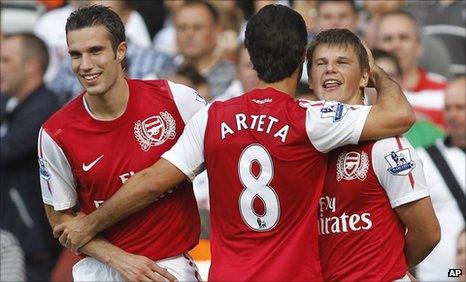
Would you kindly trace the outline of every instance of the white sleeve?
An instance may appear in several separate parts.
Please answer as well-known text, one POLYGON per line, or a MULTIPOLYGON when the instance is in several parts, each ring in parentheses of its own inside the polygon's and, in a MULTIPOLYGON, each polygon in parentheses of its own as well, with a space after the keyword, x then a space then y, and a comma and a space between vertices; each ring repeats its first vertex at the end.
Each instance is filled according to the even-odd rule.
POLYGON ((380 183, 387 193, 392 208, 430 196, 429 195, 427 184, 422 163, 416 151, 405 137, 392 137, 377 141, 374 145, 372 152, 372 160, 374 171, 380 183))
POLYGON ((185 127, 183 133, 180 137, 175 145, 168 151, 164 153, 161 157, 169 161, 184 173, 192 182, 196 175, 197 175, 204 170, 204 139, 208 116, 209 105, 205 107, 195 114, 185 127))
POLYGON ((300 106, 307 109, 306 118, 306 131, 311 142, 317 150, 325 153, 335 148, 349 144, 357 144, 359 140, 361 133, 370 110, 372 106, 352 105, 347 105, 343 103, 334 101, 321 101, 313 102, 305 100, 300 100, 300 106))
POLYGON ((187 86, 169 81, 167 81, 173 95, 175 103, 182 117, 185 124, 190 120, 192 116, 207 104, 203 97, 195 90, 187 86))
POLYGON ((40 173, 40 182, 43 201, 46 204, 53 206, 56 211, 65 210, 75 206, 77 201, 76 182, 72 173, 70 165, 62 150, 42 127, 39 133, 38 145, 40 173))

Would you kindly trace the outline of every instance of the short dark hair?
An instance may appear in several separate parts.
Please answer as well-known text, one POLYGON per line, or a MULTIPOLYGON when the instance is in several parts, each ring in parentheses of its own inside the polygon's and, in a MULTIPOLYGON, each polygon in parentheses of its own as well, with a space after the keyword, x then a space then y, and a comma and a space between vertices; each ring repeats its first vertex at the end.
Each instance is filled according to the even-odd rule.
POLYGON ((316 11, 319 11, 320 7, 323 3, 332 2, 348 2, 350 5, 354 13, 358 12, 358 10, 357 8, 354 0, 317 0, 316 5, 316 11))
POLYGON ((252 64, 258 75, 259 79, 267 83, 271 83, 280 81, 292 75, 303 62, 303 57, 307 43, 307 34, 306 25, 301 15, 297 12, 289 8, 282 5, 267 5, 251 18, 247 24, 245 36, 245 45, 250 55, 252 64))
POLYGON ((309 47, 306 54, 307 62, 307 69, 309 74, 312 66, 312 60, 314 52, 317 47, 322 44, 335 45, 343 45, 346 47, 351 46, 355 52, 358 59, 359 64, 362 71, 369 71, 369 64, 368 55, 364 46, 358 36, 349 30, 347 29, 329 29, 319 33, 309 47))
POLYGON ((48 49, 44 41, 35 35, 31 33, 27 32, 23 32, 19 33, 12 33, 5 36, 6 39, 10 38, 19 37, 22 41, 22 53, 21 55, 23 60, 27 60, 31 58, 35 58, 39 59, 41 68, 41 75, 45 74, 49 63, 49 54, 48 49))
POLYGON ((376 48, 371 50, 374 60, 383 59, 388 59, 392 61, 395 64, 396 70, 399 76, 403 75, 402 74, 402 70, 399 61, 396 56, 392 53, 379 49, 376 48))
POLYGON ((219 13, 216 7, 210 3, 206 1, 200 0, 191 0, 189 1, 185 1, 185 2, 182 6, 177 9, 180 10, 185 7, 195 6, 199 5, 205 7, 211 15, 214 23, 218 23, 220 18, 219 13))
POLYGON ((120 17, 112 10, 108 7, 100 5, 91 5, 89 6, 84 6, 73 12, 69 17, 66 24, 65 29, 67 36, 69 31, 80 29, 88 27, 100 25, 104 26, 107 30, 110 41, 115 52, 120 43, 126 41, 125 30, 124 25, 120 17))

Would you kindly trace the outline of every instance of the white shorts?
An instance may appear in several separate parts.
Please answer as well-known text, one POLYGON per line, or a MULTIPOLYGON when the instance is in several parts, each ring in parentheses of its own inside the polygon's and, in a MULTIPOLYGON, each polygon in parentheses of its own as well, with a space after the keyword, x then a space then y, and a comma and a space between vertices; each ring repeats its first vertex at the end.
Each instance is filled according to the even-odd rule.
POLYGON ((411 280, 407 274, 405 276, 401 278, 394 281, 395 282, 411 282, 411 280))
MULTIPOLYGON (((121 275, 113 268, 108 265, 90 257, 86 257, 75 264, 72 271, 74 281, 124 281, 121 275)), ((180 255, 157 261, 156 262, 159 266, 165 268, 179 281, 201 281, 201 279, 196 265, 192 259, 188 254, 185 253, 180 255)))

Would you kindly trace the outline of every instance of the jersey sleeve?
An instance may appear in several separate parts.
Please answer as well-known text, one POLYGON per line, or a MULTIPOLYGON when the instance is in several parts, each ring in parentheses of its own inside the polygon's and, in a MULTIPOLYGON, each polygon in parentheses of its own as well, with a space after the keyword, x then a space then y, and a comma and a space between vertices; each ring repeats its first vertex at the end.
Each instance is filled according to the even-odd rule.
POLYGON ((311 142, 317 150, 325 153, 335 148, 349 144, 357 144, 359 140, 361 133, 370 110, 372 106, 352 105, 347 105, 343 103, 334 101, 324 101, 312 102, 304 100, 300 100, 300 106, 307 108, 306 119, 306 131, 311 142))
POLYGON ((372 154, 372 160, 374 171, 381 185, 385 190, 389 198, 392 209, 404 204, 418 200, 425 197, 429 196, 426 179, 424 174, 423 165, 416 151, 411 145, 407 139, 403 137, 393 137, 380 140, 374 143, 372 154))
POLYGON ((204 170, 204 139, 208 116, 208 112, 209 106, 206 106, 194 115, 192 119, 187 124, 182 134, 175 145, 168 151, 164 153, 161 157, 169 161, 184 173, 192 182, 196 175, 197 175, 204 170))
POLYGON ((168 80, 168 84, 170 88, 176 105, 180 113, 185 124, 190 120, 192 116, 207 104, 203 97, 195 90, 187 86, 169 81, 168 80))
POLYGON ((56 211, 65 210, 74 207, 77 201, 76 182, 73 176, 70 165, 65 155, 62 150, 58 145, 47 133, 42 127, 39 133, 38 145, 40 182, 43 201, 46 204, 53 206, 56 211))

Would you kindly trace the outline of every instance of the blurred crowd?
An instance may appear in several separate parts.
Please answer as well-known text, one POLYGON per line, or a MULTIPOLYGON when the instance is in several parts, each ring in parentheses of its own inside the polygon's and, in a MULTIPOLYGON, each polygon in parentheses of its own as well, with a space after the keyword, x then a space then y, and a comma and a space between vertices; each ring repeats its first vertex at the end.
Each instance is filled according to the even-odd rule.
MULTIPOLYGON (((138 79, 166 79, 193 87, 209 102, 226 100, 248 91, 259 83, 243 43, 245 28, 248 19, 265 5, 277 3, 292 7, 305 18, 310 43, 319 31, 333 28, 346 28, 359 35, 372 50, 376 61, 405 91, 406 96, 416 111, 417 122, 405 135, 418 150, 424 164, 433 204, 442 229, 442 240, 434 251, 415 271, 421 281, 440 281, 459 279, 445 274, 448 269, 461 268, 465 280, 465 174, 466 123, 465 119, 466 83, 465 51, 466 47, 466 0, 396 0, 322 1, 305 0, 251 1, 242 0, 200 1, 167 0, 163 1, 129 1, 1 0, 1 63, 0 67, 1 99, 1 221, 1 280, 29 281, 58 280, 51 273, 60 262, 61 250, 52 234, 44 213, 39 183, 37 155, 37 137, 40 126, 57 109, 81 93, 81 86, 71 69, 64 26, 70 13, 83 5, 98 4, 109 6, 119 15, 125 25, 128 50, 125 62, 125 71, 128 77, 138 79), (439 152, 443 161, 439 161, 435 152, 439 152)), ((209 239, 207 174, 203 173, 194 180, 195 191, 203 223, 201 239, 209 239)), ((308 85, 307 76, 305 70, 298 89, 297 98, 316 99, 308 85)), ((370 103, 378 96, 368 88, 365 102, 370 103)))

